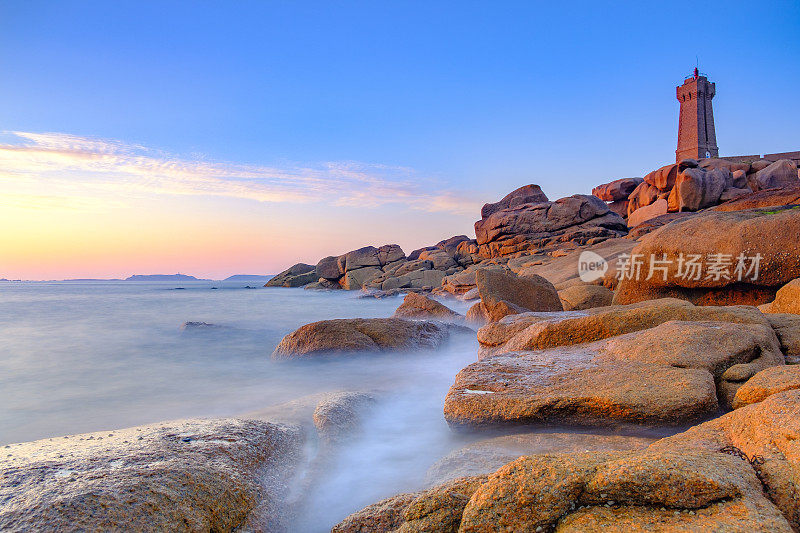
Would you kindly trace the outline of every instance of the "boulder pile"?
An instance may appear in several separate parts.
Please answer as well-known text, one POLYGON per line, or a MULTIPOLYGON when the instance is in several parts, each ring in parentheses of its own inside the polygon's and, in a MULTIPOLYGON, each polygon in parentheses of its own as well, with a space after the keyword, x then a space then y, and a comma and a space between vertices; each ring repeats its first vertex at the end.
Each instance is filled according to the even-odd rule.
POLYGON ((378 290, 386 291, 432 289, 440 286, 446 276, 460 272, 474 263, 474 255, 469 252, 469 245, 475 243, 465 236, 456 236, 427 247, 415 250, 406 256, 401 247, 393 243, 378 247, 368 246, 337 256, 330 256, 322 259, 315 265, 297 264, 274 277, 266 286, 273 287, 293 287, 304 286, 315 289, 378 290))
POLYGON ((686 159, 674 164, 667 165, 649 173, 642 178, 629 178, 617 180, 595 187, 591 193, 609 204, 609 208, 619 213, 625 207, 629 227, 635 227, 649 220, 669 213, 682 212, 693 212, 752 195, 761 191, 800 187, 799 171, 796 162, 787 159, 775 161, 759 160, 749 163, 732 162, 722 159, 686 159))
POLYGON ((525 187, 511 193, 508 207, 500 209, 492 208, 482 210, 482 218, 475 223, 476 242, 478 255, 483 258, 492 258, 512 255, 517 253, 553 250, 567 243, 579 245, 598 243, 610 238, 624 236, 627 232, 627 226, 622 218, 610 209, 607 204, 595 196, 577 195, 560 199, 554 202, 539 201, 516 204, 514 199, 525 187))

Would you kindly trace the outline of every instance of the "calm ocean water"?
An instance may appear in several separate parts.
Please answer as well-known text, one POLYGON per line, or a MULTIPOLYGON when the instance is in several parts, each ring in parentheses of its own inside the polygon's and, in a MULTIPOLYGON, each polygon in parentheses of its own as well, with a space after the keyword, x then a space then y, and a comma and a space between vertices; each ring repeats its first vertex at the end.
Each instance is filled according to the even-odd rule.
MULTIPOLYGON (((244 283, 198 282, 56 282, 0 283, 0 288, 0 443, 19 442, 60 435, 119 428, 177 418, 234 415, 258 410, 322 391, 377 389, 385 391, 365 434, 340 459, 329 479, 315 489, 316 510, 310 513, 303 530, 324 530, 344 516, 383 497, 419 487, 428 466, 464 441, 449 431, 442 415, 443 399, 458 370, 476 359, 477 342, 474 334, 458 335, 443 349, 432 352, 384 355, 354 359, 342 358, 310 363, 274 363, 269 356, 282 337, 305 323, 332 318, 391 316, 402 298, 365 299, 348 292, 322 292, 273 288, 246 289, 244 283), (224 327, 203 331, 180 331, 185 321, 203 321, 224 327)), ((450 306, 463 313, 468 305, 448 300, 450 306)))

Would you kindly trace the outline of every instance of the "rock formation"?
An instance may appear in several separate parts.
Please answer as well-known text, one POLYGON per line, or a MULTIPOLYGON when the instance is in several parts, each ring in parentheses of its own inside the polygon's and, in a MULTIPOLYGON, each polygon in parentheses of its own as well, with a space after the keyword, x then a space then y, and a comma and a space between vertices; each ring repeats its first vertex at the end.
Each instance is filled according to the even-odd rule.
POLYGON ((760 371, 744 383, 737 391, 732 406, 736 409, 762 401, 772 395, 788 390, 800 389, 800 365, 770 367, 760 371))
POLYGON ((720 417, 691 428, 683 433, 657 441, 649 448, 655 451, 693 452, 699 450, 715 451, 728 450, 733 453, 741 454, 743 464, 751 462, 765 487, 767 496, 781 511, 795 531, 800 530, 800 507, 797 502, 800 491, 800 402, 800 390, 795 389, 774 394, 759 402, 744 406, 720 417))
POLYGON ((272 359, 283 359, 307 357, 320 355, 365 352, 402 351, 418 349, 437 349, 449 336, 449 327, 432 322, 406 320, 397 318, 385 318, 362 319, 358 318, 326 320, 305 325, 284 337, 272 353, 272 359))
POLYGON ((728 212, 708 211, 686 219, 674 221, 642 237, 631 253, 628 272, 620 280, 613 302, 622 304, 664 297, 677 297, 704 304, 742 304, 759 305, 771 301, 779 288, 800 275, 800 239, 786 239, 786 235, 800 235, 800 209, 781 207, 728 212))
POLYGON ((763 368, 785 364, 778 342, 770 326, 721 322, 691 322, 671 321, 649 329, 596 342, 535 351, 509 352, 490 356, 468 366, 459 373, 445 400, 444 417, 453 427, 507 424, 561 424, 596 426, 622 422, 650 425, 674 425, 698 421, 715 413, 722 406, 729 406, 739 385, 763 368))
POLYGON ((459 321, 465 317, 459 314, 433 299, 421 294, 413 293, 409 293, 405 297, 403 302, 394 313, 394 318, 421 319, 434 319, 448 321, 459 321))
POLYGON ((627 452, 595 452, 572 454, 549 454, 525 456, 507 464, 488 477, 459 478, 419 493, 400 495, 372 505, 350 516, 332 530, 336 533, 367 531, 435 531, 469 533, 501 531, 545 531, 582 532, 609 531, 749 531, 790 533, 793 529, 776 506, 763 494, 760 481, 749 464, 736 456, 708 451, 688 451, 682 452, 646 450, 627 452))
POLYGON ((760 482, 748 463, 732 456, 708 452, 665 452, 644 451, 633 452, 537 455, 523 457, 501 468, 476 490, 465 507, 460 522, 459 533, 495 531, 550 531, 577 532, 614 531, 773 531, 790 532, 791 528, 779 511, 762 493, 760 482))
MULTIPOLYGON (((706 208, 737 201, 741 205, 765 199, 764 194, 756 200, 749 200, 761 191, 777 189, 800 187, 797 164, 791 160, 768 161, 758 160, 751 163, 736 163, 721 159, 685 159, 676 164, 667 165, 647 174, 625 199, 619 198, 621 191, 614 196, 616 202, 627 202, 628 227, 635 227, 650 219, 667 213, 696 211, 706 208), (668 204, 655 204, 666 199, 668 204)), ((596 187, 593 191, 605 200, 612 197, 608 192, 617 181, 596 187)), ((786 199, 768 205, 788 205, 786 199)), ((749 206, 761 207, 767 204, 749 206)))
POLYGON ((316 274, 314 266, 302 263, 298 263, 273 277, 266 283, 265 287, 299 287, 317 280, 318 276, 316 274))
POLYGON ((705 321, 730 322, 736 324, 754 324, 771 327, 769 320, 757 308, 745 306, 728 307, 722 306, 695 306, 685 300, 675 299, 661 299, 626 305, 619 305, 560 313, 525 313, 507 317, 495 323, 486 325, 479 330, 477 336, 481 347, 479 359, 494 354, 525 350, 536 350, 591 342, 648 329, 670 321, 696 322, 705 321))
POLYGON ((0 531, 228 531, 240 528, 282 532, 288 525, 284 506, 285 486, 301 454, 302 439, 297 429, 253 420, 220 419, 175 421, 126 429, 68 436, 5 446, 0 464, 0 531))
POLYGON ((524 251, 531 252, 556 247, 564 243, 586 244, 600 242, 605 239, 623 236, 627 231, 627 226, 621 217, 610 210, 606 203, 594 196, 576 195, 553 202, 530 202, 495 210, 475 223, 476 243, 480 257, 491 258, 509 255, 524 251))

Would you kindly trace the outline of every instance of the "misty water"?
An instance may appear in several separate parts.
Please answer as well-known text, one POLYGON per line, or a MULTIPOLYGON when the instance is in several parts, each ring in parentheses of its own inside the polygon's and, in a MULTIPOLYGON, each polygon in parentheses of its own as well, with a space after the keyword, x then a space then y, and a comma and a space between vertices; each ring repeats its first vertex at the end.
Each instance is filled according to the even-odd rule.
MULTIPOLYGON (((422 487, 426 469, 444 455, 470 438, 450 432, 442 416, 443 399, 457 371, 477 358, 475 334, 456 334, 442 350, 301 362, 272 362, 269 355, 283 336, 306 323, 328 318, 389 317, 401 302, 401 298, 358 298, 358 294, 271 288, 246 289, 243 283, 197 282, 182 283, 116 282, 0 282, 0 443, 20 442, 55 436, 119 428, 179 418, 225 416, 253 412, 324 391, 379 390, 379 402, 372 410, 365 432, 329 466, 329 475, 313 487, 302 530, 324 531, 346 515, 381 498, 422 487), (201 321, 224 327, 207 330, 180 330, 182 322, 201 321)), ((447 304, 463 313, 467 304, 449 299, 447 304)))
MULTIPOLYGON (((173 282, 0 282, 0 444, 94 431, 108 430, 189 417, 214 417, 289 410, 275 406, 328 391, 374 391, 378 402, 368 411, 364 429, 335 454, 310 485, 301 483, 293 499, 303 508, 292 531, 326 531, 349 514, 383 498, 424 488, 426 470, 440 458, 472 441, 493 436, 484 431, 479 434, 455 433, 448 428, 442 412, 444 398, 458 371, 476 359, 478 345, 474 333, 456 333, 440 350, 325 358, 306 361, 273 362, 269 355, 283 336, 306 323, 329 318, 389 317, 403 300, 398 297, 376 299, 345 291, 323 292, 276 288, 246 288, 244 283, 190 282, 177 285, 173 282), (180 326, 190 320, 222 326, 210 329, 182 330, 180 326)), ((449 298, 445 304, 464 314, 469 304, 449 298)))

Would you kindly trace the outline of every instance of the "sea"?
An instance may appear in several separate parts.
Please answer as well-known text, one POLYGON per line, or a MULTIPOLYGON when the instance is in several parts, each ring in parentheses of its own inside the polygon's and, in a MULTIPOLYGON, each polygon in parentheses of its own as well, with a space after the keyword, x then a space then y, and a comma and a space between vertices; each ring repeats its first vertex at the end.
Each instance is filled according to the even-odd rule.
MULTIPOLYGON (((399 297, 363 298, 361 293, 261 287, 243 282, 213 282, 79 281, 71 282, 0 282, 0 445, 71 434, 114 429, 183 418, 236 416, 261 410, 325 391, 377 390, 379 401, 369 416, 365 428, 330 467, 330 476, 314 487, 311 503, 296 531, 325 531, 349 514, 385 497, 422 488, 426 470, 441 457, 475 438, 450 431, 442 415, 443 400, 458 370, 475 360, 478 348, 475 333, 455 334, 442 349, 294 362, 273 362, 269 356, 282 337, 304 324, 328 318, 390 317, 403 300, 399 297), (185 322, 204 322, 216 327, 181 328, 185 322)), ((469 304, 447 299, 446 305, 464 314, 469 304)))

